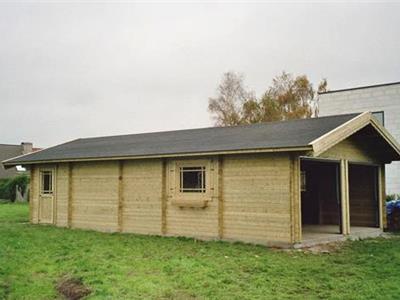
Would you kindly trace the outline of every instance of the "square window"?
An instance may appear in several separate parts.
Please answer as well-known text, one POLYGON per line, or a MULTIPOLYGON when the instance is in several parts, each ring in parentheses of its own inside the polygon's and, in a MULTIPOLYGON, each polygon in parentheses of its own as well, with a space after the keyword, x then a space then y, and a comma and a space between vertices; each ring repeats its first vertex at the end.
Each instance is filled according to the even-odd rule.
POLYGON ((180 167, 180 193, 206 193, 206 173, 205 175, 206 170, 205 166, 196 166, 192 167, 180 167))

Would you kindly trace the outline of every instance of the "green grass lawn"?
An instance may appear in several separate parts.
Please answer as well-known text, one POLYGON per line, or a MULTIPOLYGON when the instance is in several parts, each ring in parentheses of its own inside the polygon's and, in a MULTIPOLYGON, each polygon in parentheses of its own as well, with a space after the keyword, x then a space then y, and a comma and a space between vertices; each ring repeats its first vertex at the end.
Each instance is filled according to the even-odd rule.
POLYGON ((220 242, 201 242, 189 239, 154 237, 125 234, 108 234, 89 231, 75 230, 28 224, 28 206, 19 204, 0 204, 0 299, 61 299, 56 287, 63 278, 73 278, 79 280, 92 291, 87 299, 271 299, 326 299, 398 299, 400 295, 400 238, 367 240, 347 243, 340 251, 328 254, 314 254, 297 251, 280 251, 258 246, 220 242))

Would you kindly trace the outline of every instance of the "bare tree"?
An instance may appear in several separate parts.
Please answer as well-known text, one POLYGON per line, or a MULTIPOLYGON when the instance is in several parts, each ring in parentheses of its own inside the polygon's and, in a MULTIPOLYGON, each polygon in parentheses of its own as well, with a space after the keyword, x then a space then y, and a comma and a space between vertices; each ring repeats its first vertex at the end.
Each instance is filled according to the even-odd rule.
POLYGON ((212 115, 216 126, 227 126, 240 124, 244 121, 242 120, 243 112, 243 104, 253 98, 253 93, 248 91, 244 86, 243 75, 241 74, 230 71, 231 72, 224 73, 220 84, 217 89, 217 96, 209 98, 208 110, 212 115))

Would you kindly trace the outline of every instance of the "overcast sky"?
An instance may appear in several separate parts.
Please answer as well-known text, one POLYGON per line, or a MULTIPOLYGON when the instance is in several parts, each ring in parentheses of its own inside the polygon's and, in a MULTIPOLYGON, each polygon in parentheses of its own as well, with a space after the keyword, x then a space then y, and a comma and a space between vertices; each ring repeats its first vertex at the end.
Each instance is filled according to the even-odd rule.
POLYGON ((80 137, 133 133, 210 126, 212 122, 207 111, 208 97, 213 95, 223 73, 230 70, 245 73, 246 85, 260 95, 269 85, 273 77, 284 70, 296 74, 307 74, 315 84, 322 78, 327 77, 330 89, 334 89, 388 82, 400 81, 400 4, 257 4, 121 4, 65 3, 61 4, 37 3, 0 3, 0 143, 18 143, 31 140, 36 146, 46 147, 80 137))

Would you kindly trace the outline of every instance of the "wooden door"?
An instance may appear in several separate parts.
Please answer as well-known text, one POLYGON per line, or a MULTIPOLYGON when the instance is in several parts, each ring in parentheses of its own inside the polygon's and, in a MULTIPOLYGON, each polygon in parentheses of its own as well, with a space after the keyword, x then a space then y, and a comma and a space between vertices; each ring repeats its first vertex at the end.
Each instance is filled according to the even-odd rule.
POLYGON ((55 192, 54 183, 54 169, 40 169, 40 184, 39 207, 39 223, 46 224, 52 224, 54 221, 54 190, 55 192))
POLYGON ((377 172, 378 168, 374 166, 353 164, 349 164, 349 193, 350 215, 350 226, 375 227, 379 227, 379 200, 378 176, 377 172))

